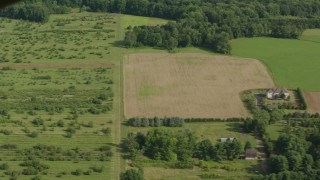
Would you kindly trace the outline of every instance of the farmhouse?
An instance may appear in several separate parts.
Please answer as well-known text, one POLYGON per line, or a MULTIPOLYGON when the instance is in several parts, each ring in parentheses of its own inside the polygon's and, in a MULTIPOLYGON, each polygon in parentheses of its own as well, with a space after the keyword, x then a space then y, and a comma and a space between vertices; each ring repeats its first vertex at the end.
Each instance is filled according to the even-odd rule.
POLYGON ((277 99, 279 98, 286 99, 290 96, 289 91, 285 88, 271 88, 273 89, 269 89, 266 94, 267 98, 270 99, 277 99))
POLYGON ((220 138, 220 142, 224 143, 228 141, 232 142, 235 138, 229 137, 225 138, 220 138))
POLYGON ((257 158, 257 154, 258 154, 256 150, 246 150, 245 153, 245 160, 256 160, 257 158))

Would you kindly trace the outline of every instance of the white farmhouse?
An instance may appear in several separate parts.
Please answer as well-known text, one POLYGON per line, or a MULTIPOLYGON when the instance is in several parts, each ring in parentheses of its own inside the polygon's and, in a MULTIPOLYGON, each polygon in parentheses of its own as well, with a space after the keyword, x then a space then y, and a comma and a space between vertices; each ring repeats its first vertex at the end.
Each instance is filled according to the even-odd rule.
POLYGON ((290 96, 289 91, 285 88, 271 88, 273 89, 269 89, 266 94, 267 98, 270 99, 277 99, 279 98, 286 99, 290 96))

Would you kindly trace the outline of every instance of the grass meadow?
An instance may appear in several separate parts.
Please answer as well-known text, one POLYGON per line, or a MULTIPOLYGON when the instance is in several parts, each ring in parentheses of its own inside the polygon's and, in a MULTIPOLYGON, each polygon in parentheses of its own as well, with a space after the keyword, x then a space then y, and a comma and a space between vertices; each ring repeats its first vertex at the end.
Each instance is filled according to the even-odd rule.
POLYGON ((277 86, 284 86, 288 88, 295 88, 299 87, 306 91, 320 91, 320 85, 318 77, 320 77, 320 63, 319 59, 320 53, 319 49, 320 47, 320 30, 306 30, 300 39, 301 40, 278 39, 272 38, 248 38, 233 40, 232 43, 232 54, 235 56, 259 59, 267 66, 277 86))

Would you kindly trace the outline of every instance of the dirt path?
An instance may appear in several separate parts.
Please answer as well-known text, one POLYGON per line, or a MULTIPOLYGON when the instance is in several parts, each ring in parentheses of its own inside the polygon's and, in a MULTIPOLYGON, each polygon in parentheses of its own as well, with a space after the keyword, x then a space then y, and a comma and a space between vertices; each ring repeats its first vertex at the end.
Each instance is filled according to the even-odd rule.
POLYGON ((262 139, 261 141, 259 137, 256 137, 256 142, 257 146, 256 147, 258 152, 258 156, 259 156, 261 160, 260 164, 261 168, 265 174, 267 171, 267 165, 266 160, 267 156, 265 152, 265 148, 262 139))

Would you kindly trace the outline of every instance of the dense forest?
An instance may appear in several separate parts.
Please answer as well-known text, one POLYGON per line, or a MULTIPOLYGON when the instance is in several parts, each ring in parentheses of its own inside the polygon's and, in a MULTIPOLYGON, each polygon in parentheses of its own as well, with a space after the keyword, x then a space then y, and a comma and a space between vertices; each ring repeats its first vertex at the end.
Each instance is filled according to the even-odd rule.
POLYGON ((39 22, 46 22, 50 14, 55 13, 68 13, 71 9, 76 7, 85 10, 95 12, 110 12, 130 14, 144 16, 165 18, 171 20, 168 24, 154 27, 143 26, 139 27, 129 27, 125 38, 125 42, 128 47, 148 46, 165 48, 171 50, 177 47, 186 47, 191 46, 200 47, 204 47, 220 53, 230 54, 231 47, 228 41, 235 38, 245 37, 268 36, 279 38, 298 38, 304 29, 309 28, 320 28, 320 2, 316 0, 240 0, 177 0, 173 1, 169 0, 56 0, 52 1, 46 0, 27 0, 14 6, 1 10, 0 15, 13 18, 24 19, 39 22))

